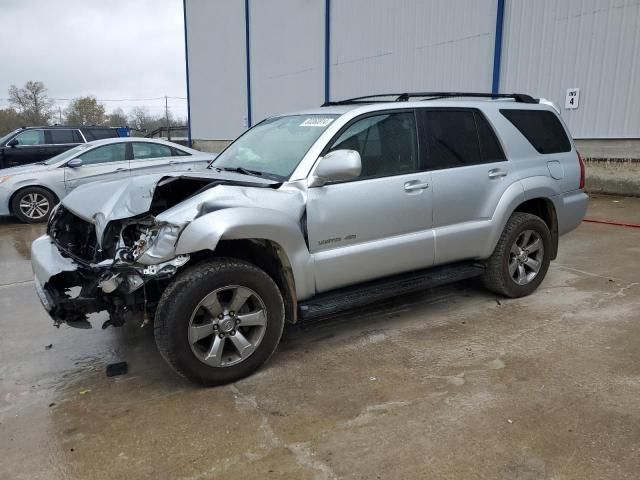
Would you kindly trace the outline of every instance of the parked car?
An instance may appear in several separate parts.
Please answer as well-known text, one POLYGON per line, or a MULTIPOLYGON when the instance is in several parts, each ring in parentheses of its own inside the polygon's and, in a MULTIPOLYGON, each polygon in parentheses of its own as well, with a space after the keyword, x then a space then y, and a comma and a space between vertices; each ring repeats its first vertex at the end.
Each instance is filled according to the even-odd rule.
POLYGON ((187 175, 151 175, 75 189, 54 212, 45 234, 31 245, 36 291, 56 325, 89 326, 87 314, 105 310, 110 316, 105 325, 123 325, 125 312, 138 312, 145 323, 153 319, 156 342, 162 357, 181 375, 206 386, 235 381, 255 371, 273 355, 285 323, 323 316, 399 294, 478 275, 491 292, 513 298, 530 294, 539 286, 558 250, 559 237, 579 226, 585 213, 584 164, 555 108, 525 95, 422 93, 402 95, 391 100, 365 97, 327 104, 321 108, 266 119, 239 137, 213 161, 208 170, 187 175))
POLYGON ((183 146, 160 140, 142 139, 132 137, 99 140, 79 145, 43 162, 0 170, 0 215, 13 215, 23 222, 30 223, 44 222, 48 219, 54 205, 74 188, 92 182, 119 179, 136 175, 160 172, 190 171, 202 169, 213 159, 214 155, 200 152, 183 146))
POLYGON ((0 168, 5 168, 44 161, 72 148, 77 145, 100 139, 115 138, 122 136, 127 136, 128 130, 117 128, 97 126, 55 126, 31 127, 23 127, 12 132, 0 139, 0 168))

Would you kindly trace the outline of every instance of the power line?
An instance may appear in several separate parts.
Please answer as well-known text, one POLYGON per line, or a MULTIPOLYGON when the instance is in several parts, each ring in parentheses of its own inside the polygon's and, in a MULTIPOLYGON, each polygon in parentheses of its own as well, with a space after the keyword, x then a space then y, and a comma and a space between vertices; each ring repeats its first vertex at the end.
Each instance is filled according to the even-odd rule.
MULTIPOLYGON (((187 100, 187 97, 169 96, 161 96, 163 97, 143 98, 133 98, 111 99, 96 99, 96 101, 103 102, 123 102, 127 101, 132 102, 143 101, 164 100, 165 98, 172 99, 187 100)), ((71 98, 50 98, 48 99, 55 101, 71 101, 81 97, 71 98)), ((0 98, 0 101, 9 101, 9 98, 0 98)))

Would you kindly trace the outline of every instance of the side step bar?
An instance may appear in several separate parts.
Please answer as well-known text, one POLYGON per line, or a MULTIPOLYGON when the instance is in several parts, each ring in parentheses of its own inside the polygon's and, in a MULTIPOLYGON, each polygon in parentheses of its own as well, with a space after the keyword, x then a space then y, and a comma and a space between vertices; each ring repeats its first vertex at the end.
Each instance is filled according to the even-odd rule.
POLYGON ((299 303, 298 308, 299 319, 303 321, 327 316, 357 307, 365 306, 375 302, 391 298, 399 295, 424 290, 430 288, 481 275, 484 271, 484 267, 475 263, 457 263, 398 275, 338 289, 317 295, 311 299, 299 303))

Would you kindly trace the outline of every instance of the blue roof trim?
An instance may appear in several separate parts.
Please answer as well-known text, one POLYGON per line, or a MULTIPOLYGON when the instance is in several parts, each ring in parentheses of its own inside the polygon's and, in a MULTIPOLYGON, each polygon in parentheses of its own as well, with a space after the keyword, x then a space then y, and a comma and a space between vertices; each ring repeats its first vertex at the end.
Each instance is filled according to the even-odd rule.
POLYGON ((187 21, 187 17, 186 2, 188 0, 183 0, 183 9, 184 31, 185 59, 186 79, 187 101, 187 120, 188 142, 188 146, 192 148, 191 118, 190 101, 189 73, 188 48, 187 21))
POLYGON ((245 0, 245 31, 246 53, 246 68, 247 112, 247 126, 249 129, 252 125, 252 109, 251 86, 251 73, 250 50, 250 34, 249 11, 249 0, 245 0))
POLYGON ((499 93, 500 84, 501 55, 503 34, 504 18, 505 0, 498 0, 497 4, 495 38, 494 51, 493 69, 492 84, 492 93, 499 93))
POLYGON ((325 0, 325 41, 324 64, 324 99, 325 103, 330 102, 330 40, 331 0, 325 0))

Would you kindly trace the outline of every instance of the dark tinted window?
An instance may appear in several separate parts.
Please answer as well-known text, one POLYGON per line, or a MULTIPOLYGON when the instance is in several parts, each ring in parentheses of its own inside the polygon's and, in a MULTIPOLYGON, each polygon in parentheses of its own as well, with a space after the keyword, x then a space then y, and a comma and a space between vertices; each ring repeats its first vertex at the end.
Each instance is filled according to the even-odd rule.
POLYGON ((76 130, 73 130, 73 135, 74 143, 84 143, 84 139, 83 139, 81 134, 80 131, 76 130))
POLYGON ((366 117, 352 124, 342 133, 332 146, 330 150, 347 149, 357 150, 360 154, 362 163, 361 178, 388 176, 419 171, 419 163, 415 115, 411 112, 393 113, 366 117))
POLYGON ((438 169, 477 164, 482 163, 474 112, 470 110, 424 110, 427 144, 427 164, 429 169, 438 169))
POLYGON ((84 128, 83 132, 88 141, 96 140, 100 139, 113 138, 118 137, 117 130, 110 128, 84 128))
POLYGON ((76 143, 74 139, 73 131, 71 130, 53 129, 48 131, 51 139, 51 143, 56 144, 65 144, 76 143))
POLYGON ((489 123, 481 112, 474 112, 480 145, 481 154, 483 162, 487 163, 507 160, 506 159, 505 155, 495 134, 489 123))
POLYGON ((164 145, 146 142, 136 142, 132 144, 133 148, 133 155, 134 159, 148 159, 164 157, 172 157, 172 149, 169 147, 164 145))
POLYGON ((126 159, 126 143, 116 143, 95 148, 77 157, 83 160, 83 165, 87 165, 111 162, 118 161, 122 161, 126 159))
POLYGON ((529 110, 501 109, 500 111, 525 137, 539 153, 547 154, 571 151, 571 144, 560 122, 553 112, 541 110, 529 110))

